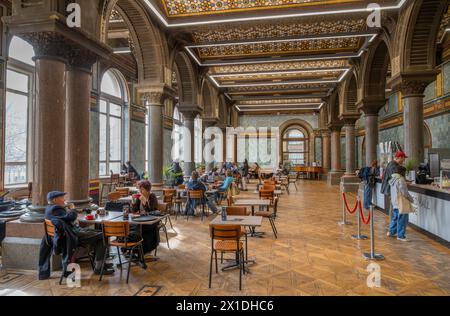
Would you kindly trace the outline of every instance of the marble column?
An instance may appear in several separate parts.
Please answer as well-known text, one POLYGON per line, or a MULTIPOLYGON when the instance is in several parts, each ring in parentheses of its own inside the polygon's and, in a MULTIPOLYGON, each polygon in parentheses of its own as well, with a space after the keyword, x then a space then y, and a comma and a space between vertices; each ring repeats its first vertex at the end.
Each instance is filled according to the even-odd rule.
POLYGON ((354 124, 347 124, 349 125, 345 125, 346 141, 346 170, 345 175, 348 176, 354 176, 355 174, 356 163, 355 150, 355 128, 354 124))
POLYGON ((91 68, 95 60, 94 56, 87 54, 79 57, 83 61, 72 65, 68 69, 66 74, 67 80, 67 92, 66 96, 67 100, 66 117, 66 150, 65 179, 64 191, 68 193, 67 199, 70 203, 74 203, 77 208, 81 208, 89 206, 91 201, 89 197, 89 161, 90 109, 91 87, 92 75, 91 68))
POLYGON ((379 137, 378 111, 375 113, 369 112, 365 114, 365 140, 366 162, 366 166, 370 166, 372 161, 377 160, 377 152, 379 137))
POLYGON ((330 171, 331 167, 331 150, 330 133, 328 130, 324 130, 323 132, 322 130, 322 143, 323 167, 325 172, 326 172, 330 171))
POLYGON ((33 176, 32 185, 32 206, 28 208, 31 211, 20 219, 25 222, 42 222, 44 219, 44 211, 47 204, 47 193, 51 191, 64 191, 65 166, 65 120, 66 98, 66 64, 65 60, 59 58, 42 55, 35 56, 36 90, 36 98, 33 119, 34 131, 33 129, 34 143, 33 176))
POLYGON ((190 176, 192 172, 196 169, 195 166, 195 122, 196 114, 191 112, 183 112, 184 120, 183 143, 183 150, 184 172, 185 176, 190 176))
POLYGON ((412 159, 417 163, 420 163, 424 161, 424 107, 423 105, 424 91, 428 83, 419 81, 408 81, 403 83, 402 87, 404 110, 403 108, 404 130, 404 150, 407 156, 412 159))
POLYGON ((164 154, 163 133, 164 125, 163 127, 164 94, 161 92, 149 92, 144 94, 144 97, 147 103, 148 113, 148 154, 148 165, 147 167, 149 179, 154 186, 161 186, 163 183, 163 162, 164 154))
POLYGON ((330 125, 331 137, 331 170, 328 175, 328 183, 331 185, 336 185, 340 183, 340 179, 343 174, 341 167, 341 133, 342 125, 330 125))

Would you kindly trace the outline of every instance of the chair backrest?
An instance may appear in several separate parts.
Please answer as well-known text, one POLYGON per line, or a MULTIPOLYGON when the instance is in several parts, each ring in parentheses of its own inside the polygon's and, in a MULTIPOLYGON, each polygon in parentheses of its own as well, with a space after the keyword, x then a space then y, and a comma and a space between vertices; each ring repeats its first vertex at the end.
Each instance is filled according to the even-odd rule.
POLYGON ((275 185, 263 185, 262 188, 262 190, 271 191, 275 191, 275 185))
POLYGON ((210 236, 212 240, 234 240, 239 241, 241 234, 241 226, 237 225, 217 225, 211 224, 210 227, 210 236))
POLYGON ((172 203, 173 201, 174 194, 173 196, 172 194, 168 195, 164 194, 163 197, 163 202, 166 203, 172 203))
POLYGON ((121 197, 126 197, 130 195, 130 189, 128 188, 116 188, 116 191, 120 193, 121 197))
POLYGON ((189 192, 188 190, 188 195, 189 199, 202 199, 203 197, 203 193, 204 195, 203 191, 197 190, 190 190, 189 192))
POLYGON ((46 235, 50 237, 54 237, 55 233, 55 227, 51 221, 52 220, 45 219, 44 225, 45 233, 46 235))
POLYGON ((186 188, 186 185, 180 185, 179 184, 178 189, 183 190, 187 189, 186 188))
POLYGON ((245 207, 239 207, 236 206, 232 207, 226 207, 227 215, 234 216, 246 216, 248 215, 247 208, 245 207))
POLYGON ((111 184, 119 184, 120 180, 120 175, 118 174, 111 173, 111 184))
POLYGON ((128 237, 130 228, 128 222, 124 221, 104 221, 102 222, 102 226, 103 236, 106 237, 128 237))
POLYGON ((169 195, 175 196, 176 194, 176 190, 174 189, 163 189, 163 194, 164 196, 169 195))
POLYGON ((229 206, 233 206, 234 202, 233 196, 231 194, 227 196, 227 205, 229 206))
POLYGON ((269 180, 265 180, 264 183, 264 185, 270 185, 275 186, 276 182, 275 184, 275 181, 269 180))
POLYGON ((260 195, 260 199, 268 199, 273 200, 274 198, 274 191, 272 190, 260 190, 259 195, 260 195))
POLYGON ((167 203, 158 203, 158 207, 157 208, 160 213, 163 214, 163 215, 168 213, 168 208, 169 204, 167 203))
POLYGON ((122 196, 121 192, 117 191, 116 192, 112 192, 108 194, 108 201, 115 201, 119 200, 122 196))

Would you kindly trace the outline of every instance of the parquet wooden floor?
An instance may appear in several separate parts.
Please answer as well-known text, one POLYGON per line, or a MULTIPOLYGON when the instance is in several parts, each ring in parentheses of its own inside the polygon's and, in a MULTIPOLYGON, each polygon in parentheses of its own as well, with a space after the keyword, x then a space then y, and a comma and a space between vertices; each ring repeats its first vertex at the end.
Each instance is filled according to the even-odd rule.
MULTIPOLYGON (((370 241, 355 241, 350 237, 356 229, 355 225, 342 227, 337 224, 341 215, 340 195, 337 187, 330 188, 323 182, 299 181, 298 192, 282 196, 279 207, 279 216, 276 222, 279 233, 278 239, 274 239, 270 225, 267 220, 259 230, 267 233, 264 239, 249 238, 249 257, 256 259, 257 263, 249 268, 251 272, 243 277, 243 291, 238 291, 238 271, 221 272, 213 277, 212 289, 208 289, 210 242, 207 226, 212 216, 202 224, 198 217, 187 222, 184 218, 173 219, 176 232, 170 232, 171 249, 167 249, 163 235, 158 254, 159 261, 150 262, 146 272, 139 267, 132 267, 130 283, 126 284, 126 269, 122 276, 119 271, 99 282, 97 276, 93 276, 88 266, 82 266, 82 287, 73 289, 58 285, 59 274, 55 273, 49 281, 37 281, 35 272, 19 271, 0 271, 0 295, 178 295, 196 295, 219 296, 254 295, 372 295, 450 295, 450 250, 425 236, 409 228, 407 233, 412 242, 406 243, 389 238, 385 235, 388 219, 386 215, 376 211, 375 222, 377 252, 384 254, 387 260, 378 263, 381 269, 381 288, 369 288, 366 283, 369 274, 366 270, 369 263, 362 258, 362 253, 370 249, 370 241)), ((241 195, 252 197, 254 186, 250 186, 249 191, 241 195)), ((362 231, 368 235, 368 225, 362 231)))

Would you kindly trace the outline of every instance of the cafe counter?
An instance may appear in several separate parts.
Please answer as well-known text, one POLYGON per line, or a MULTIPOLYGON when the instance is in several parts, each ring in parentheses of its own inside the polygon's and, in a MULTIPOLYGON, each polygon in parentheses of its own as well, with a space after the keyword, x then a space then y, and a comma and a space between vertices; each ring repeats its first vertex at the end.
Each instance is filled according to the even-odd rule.
MULTIPOLYGON (((418 205, 418 209, 416 213, 410 214, 409 222, 421 230, 447 242, 450 242, 450 190, 443 189, 430 185, 408 184, 409 193, 414 197, 414 203, 418 205)), ((376 193, 374 199, 378 208, 385 209, 385 201, 384 196, 381 192, 381 184, 379 181, 376 185, 376 193)))

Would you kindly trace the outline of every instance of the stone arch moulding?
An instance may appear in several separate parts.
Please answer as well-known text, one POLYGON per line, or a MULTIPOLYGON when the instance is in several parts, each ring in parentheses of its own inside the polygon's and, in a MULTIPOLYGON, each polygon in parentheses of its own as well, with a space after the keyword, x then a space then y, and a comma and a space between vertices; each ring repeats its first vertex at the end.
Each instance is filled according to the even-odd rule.
POLYGON ((315 139, 314 135, 315 135, 313 127, 306 121, 301 119, 293 119, 285 122, 279 126, 279 161, 282 161, 282 150, 283 152, 282 145, 282 140, 284 132, 288 129, 293 126, 300 126, 307 132, 309 141, 309 157, 308 161, 311 162, 315 161, 315 139))
POLYGON ((195 69, 190 59, 185 52, 182 51, 177 53, 174 59, 175 67, 178 81, 179 95, 180 106, 181 108, 185 107, 202 109, 198 101, 198 82, 195 69))
POLYGON ((434 70, 436 63, 436 39, 439 29, 440 23, 448 6, 448 1, 438 0, 417 0, 412 2, 405 10, 400 21, 402 25, 406 25, 401 30, 397 36, 398 42, 398 51, 400 59, 401 72, 420 70, 434 70))
POLYGON ((101 31, 100 38, 102 42, 106 43, 109 26, 109 18, 114 8, 121 13, 130 32, 134 47, 134 54, 137 62, 139 83, 143 83, 147 82, 154 83, 163 83, 167 81, 165 71, 168 64, 167 59, 169 55, 165 37, 157 27, 153 23, 145 8, 140 0, 104 0, 100 29, 101 31))
POLYGON ((103 69, 102 70, 99 76, 99 91, 101 94, 101 86, 103 78, 106 73, 106 72, 111 71, 116 77, 119 81, 121 90, 123 95, 124 101, 130 103, 130 99, 131 93, 130 88, 128 82, 126 78, 121 72, 121 71, 113 67, 108 66, 103 69))
POLYGON ((202 87, 201 92, 202 90, 201 98, 202 102, 201 103, 203 107, 204 113, 204 117, 207 118, 212 118, 217 119, 218 117, 218 107, 217 100, 218 102, 218 97, 215 90, 212 86, 209 80, 205 77, 202 82, 202 87))
POLYGON ((348 78, 344 81, 342 86, 340 96, 340 100, 339 115, 350 113, 357 113, 357 97, 358 99, 357 92, 357 80, 356 75, 353 71, 348 78))
POLYGON ((339 91, 336 90, 329 98, 328 107, 328 123, 330 124, 335 123, 339 121, 339 109, 340 95, 339 91))

